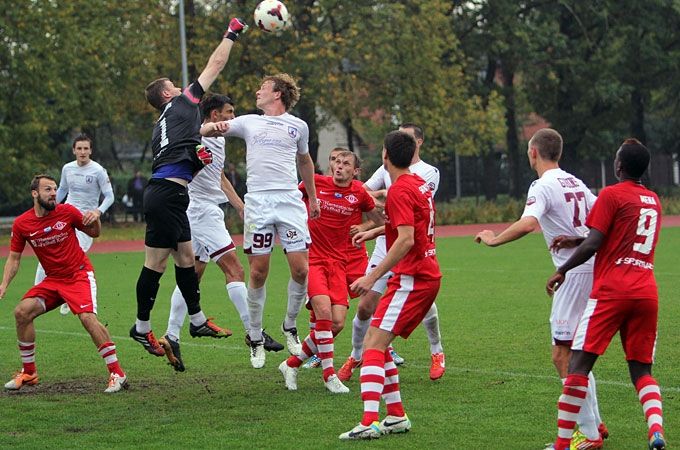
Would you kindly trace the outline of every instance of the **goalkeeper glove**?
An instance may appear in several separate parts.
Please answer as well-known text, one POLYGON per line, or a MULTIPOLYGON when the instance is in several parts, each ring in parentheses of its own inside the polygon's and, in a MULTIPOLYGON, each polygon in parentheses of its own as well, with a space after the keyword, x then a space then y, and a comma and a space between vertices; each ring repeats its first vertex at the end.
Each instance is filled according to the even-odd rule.
POLYGON ((213 160, 213 156, 211 151, 203 145, 197 145, 196 148, 196 154, 199 159, 203 164, 204 166, 207 165, 211 164, 213 160))
POLYGON ((229 24, 228 28, 223 37, 231 40, 235 42, 238 38, 239 34, 244 32, 248 29, 248 25, 242 19, 236 18, 232 18, 229 24))

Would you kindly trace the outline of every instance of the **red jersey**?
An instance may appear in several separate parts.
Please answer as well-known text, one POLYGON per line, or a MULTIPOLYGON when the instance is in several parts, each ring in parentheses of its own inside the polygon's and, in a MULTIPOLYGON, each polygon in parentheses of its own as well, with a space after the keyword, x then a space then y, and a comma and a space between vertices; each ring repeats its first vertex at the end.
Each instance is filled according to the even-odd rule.
POLYGON ((30 244, 48 277, 63 278, 72 276, 78 270, 93 271, 91 263, 80 246, 75 232, 75 228, 83 230, 83 216, 77 208, 68 204, 58 204, 55 209, 43 217, 37 217, 32 208, 16 218, 12 226, 11 251, 20 253, 24 250, 26 242, 30 244))
POLYGON ((414 226, 414 245, 409 251, 391 270, 396 274, 412 275, 421 279, 441 279, 441 274, 436 256, 434 240, 435 210, 430 189, 427 183, 419 176, 415 174, 406 174, 400 176, 390 188, 385 205, 386 220, 385 227, 386 242, 388 252, 398 236, 397 226, 414 226))
POLYGON ((598 300, 617 299, 658 299, 657 287, 653 271, 654 254, 661 223, 661 206, 657 195, 640 184, 630 181, 625 181, 603 189, 588 216, 585 225, 604 234, 604 240, 595 257, 593 290, 590 297, 598 300))
MULTIPOLYGON (((373 199, 366 191, 360 181, 354 180, 346 187, 340 187, 335 184, 332 176, 326 176, 315 174, 314 181, 321 214, 319 218, 308 221, 312 242, 310 249, 310 262, 322 262, 331 259, 343 262, 348 261, 347 242, 350 227, 353 223, 352 218, 361 213, 372 210, 375 206, 373 199)), ((309 208, 307 193, 303 182, 299 187, 303 194, 305 202, 309 208)))

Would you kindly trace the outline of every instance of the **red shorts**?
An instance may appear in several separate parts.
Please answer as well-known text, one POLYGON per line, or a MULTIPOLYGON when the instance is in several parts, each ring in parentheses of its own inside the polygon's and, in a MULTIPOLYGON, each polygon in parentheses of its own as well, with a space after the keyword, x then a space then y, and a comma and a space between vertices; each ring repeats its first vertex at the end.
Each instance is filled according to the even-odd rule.
POLYGON ((46 311, 52 310, 60 306, 61 304, 66 303, 74 314, 87 313, 97 313, 97 307, 96 297, 97 287, 93 271, 78 270, 70 278, 56 278, 48 277, 38 284, 33 287, 25 294, 23 298, 38 298, 44 301, 46 311))
MULTIPOLYGON (((321 294, 330 297, 332 305, 343 305, 349 308, 347 286, 345 276, 344 264, 339 262, 329 262, 322 264, 310 264, 309 268, 308 283, 308 295, 310 299, 321 294)), ((312 307, 310 302, 307 307, 312 307)))
POLYGON ((356 293, 349 288, 350 285, 359 278, 365 275, 368 264, 368 256, 365 250, 358 249, 349 253, 349 258, 346 268, 346 282, 349 293, 349 297, 353 299, 360 296, 356 293))
POLYGON ((616 332, 620 332, 620 336, 627 361, 632 360, 647 364, 653 363, 657 334, 658 300, 601 300, 589 299, 574 336, 572 350, 581 350, 599 355, 603 355, 616 332))
POLYGON ((411 333, 422 321, 434 302, 440 287, 441 279, 419 279, 409 275, 396 274, 388 280, 387 290, 380 300, 370 325, 402 337, 407 338, 411 333))

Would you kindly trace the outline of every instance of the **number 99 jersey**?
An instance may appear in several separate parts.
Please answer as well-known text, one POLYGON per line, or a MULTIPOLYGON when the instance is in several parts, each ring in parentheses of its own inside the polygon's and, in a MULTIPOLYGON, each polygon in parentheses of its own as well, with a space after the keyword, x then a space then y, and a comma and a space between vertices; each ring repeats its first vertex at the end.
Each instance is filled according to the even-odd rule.
MULTIPOLYGON (((586 218, 597 198, 582 181, 564 170, 558 168, 545 171, 539 179, 533 182, 528 192, 526 204, 522 217, 532 216, 537 219, 543 232, 546 243, 549 248, 554 238, 560 235, 577 236, 586 236, 588 232, 586 225, 586 218)), ((556 253, 551 251, 551 257, 556 268, 562 266, 573 253, 575 249, 563 249, 556 253)), ((587 262, 571 270, 572 273, 587 273, 593 271, 593 258, 587 262)))
POLYGON ((587 218, 586 225, 604 234, 604 240, 595 257, 594 280, 591 298, 600 300, 615 299, 658 299, 657 287, 653 272, 655 247, 658 239, 661 222, 661 204, 656 194, 640 184, 630 181, 624 181, 602 190, 596 203, 587 218))

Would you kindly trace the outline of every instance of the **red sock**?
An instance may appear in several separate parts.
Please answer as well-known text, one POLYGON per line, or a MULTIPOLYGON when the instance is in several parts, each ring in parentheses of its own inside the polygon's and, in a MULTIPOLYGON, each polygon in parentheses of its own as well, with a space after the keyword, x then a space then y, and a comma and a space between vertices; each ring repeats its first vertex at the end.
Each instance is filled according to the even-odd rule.
POLYGON ((556 450, 569 450, 572 436, 576 425, 576 419, 584 403, 587 394, 588 380, 588 376, 573 374, 569 374, 565 381, 562 394, 558 401, 558 436, 554 445, 556 450))
POLYGON ((124 376, 124 373, 122 369, 119 364, 116 353, 116 348, 113 342, 107 342, 98 347, 98 351, 100 355, 104 360, 110 373, 115 373, 120 376, 124 376))
POLYGON ((316 327, 314 333, 318 349, 318 356, 321 361, 321 365, 323 370, 323 377, 324 381, 327 381, 329 377, 335 374, 333 363, 334 349, 334 340, 331 329, 332 329, 332 320, 316 320, 316 327))
POLYGON ((26 342, 18 341, 18 345, 23 368, 23 372, 29 374, 36 374, 35 355, 35 342, 26 342))
POLYGON ((653 433, 658 432, 664 433, 663 427, 662 400, 659 387, 657 381, 650 375, 646 375, 639 378, 635 386, 638 393, 639 400, 642 405, 649 430, 649 438, 653 433))
POLYGON ((287 366, 296 368, 300 367, 304 361, 314 355, 317 349, 310 334, 302 341, 302 349, 300 355, 291 355, 287 360, 287 366))
POLYGON ((360 372, 361 396, 364 406, 364 413, 361 421, 362 425, 367 426, 379 419, 379 404, 385 381, 385 359, 384 352, 376 349, 365 349, 362 356, 363 363, 360 372))
POLYGON ((386 405, 387 413, 389 415, 400 417, 405 416, 403 405, 401 400, 399 382, 399 378, 397 366, 395 365, 389 348, 385 352, 385 381, 382 396, 382 398, 386 405))

